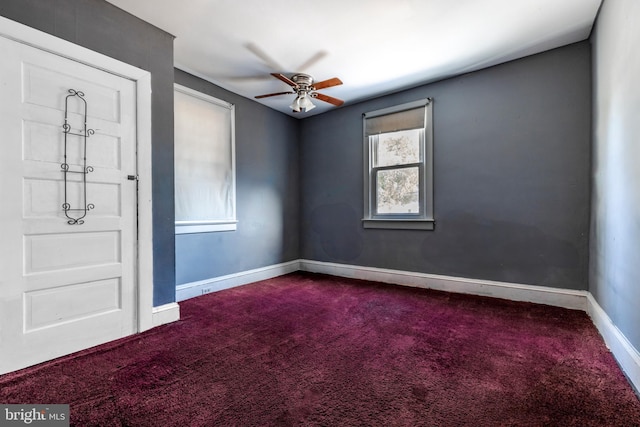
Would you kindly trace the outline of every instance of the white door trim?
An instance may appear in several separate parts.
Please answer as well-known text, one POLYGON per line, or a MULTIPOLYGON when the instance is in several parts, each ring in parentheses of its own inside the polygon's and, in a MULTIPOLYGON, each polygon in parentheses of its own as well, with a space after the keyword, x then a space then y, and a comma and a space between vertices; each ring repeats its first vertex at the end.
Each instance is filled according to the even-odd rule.
POLYGON ((137 139, 138 197, 138 211, 137 310, 138 333, 154 327, 153 296, 153 243, 151 153, 151 74, 146 71, 35 29, 0 16, 0 36, 40 49, 119 76, 136 82, 136 113, 137 139))

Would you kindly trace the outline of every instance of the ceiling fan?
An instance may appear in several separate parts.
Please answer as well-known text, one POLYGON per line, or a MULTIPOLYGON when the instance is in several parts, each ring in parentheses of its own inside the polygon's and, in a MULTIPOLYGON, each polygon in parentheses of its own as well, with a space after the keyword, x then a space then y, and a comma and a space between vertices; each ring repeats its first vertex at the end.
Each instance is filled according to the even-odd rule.
POLYGON ((299 73, 295 74, 289 78, 280 73, 271 73, 272 76, 291 86, 294 91, 272 93, 263 95, 256 96, 255 99, 288 94, 297 94, 296 98, 290 106, 294 112, 304 112, 309 111, 315 107, 310 98, 316 98, 320 100, 336 106, 341 106, 345 101, 321 93, 315 92, 318 90, 343 84, 342 81, 336 77, 326 80, 314 83, 313 77, 307 74, 299 73))

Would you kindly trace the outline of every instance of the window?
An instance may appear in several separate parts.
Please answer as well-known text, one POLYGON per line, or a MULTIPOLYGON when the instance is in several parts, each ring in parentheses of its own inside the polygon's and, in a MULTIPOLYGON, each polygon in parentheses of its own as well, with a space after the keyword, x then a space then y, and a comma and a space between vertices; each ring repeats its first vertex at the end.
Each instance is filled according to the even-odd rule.
POLYGON ((421 229, 428 230, 434 229, 433 207, 433 146, 432 99, 426 99, 363 114, 365 165, 365 200, 363 224, 365 228, 421 229))
POLYGON ((175 222, 176 234, 235 230, 237 222, 236 217, 235 189, 234 105, 179 85, 175 85, 175 222))

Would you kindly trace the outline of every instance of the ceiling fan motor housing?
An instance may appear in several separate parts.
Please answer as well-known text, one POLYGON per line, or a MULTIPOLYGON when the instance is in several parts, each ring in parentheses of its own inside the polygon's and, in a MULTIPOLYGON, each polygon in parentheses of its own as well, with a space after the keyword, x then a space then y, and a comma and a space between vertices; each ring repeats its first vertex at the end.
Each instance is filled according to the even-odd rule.
POLYGON ((293 75, 290 79, 298 85, 298 89, 305 92, 311 90, 313 83, 313 77, 307 74, 299 73, 293 75))

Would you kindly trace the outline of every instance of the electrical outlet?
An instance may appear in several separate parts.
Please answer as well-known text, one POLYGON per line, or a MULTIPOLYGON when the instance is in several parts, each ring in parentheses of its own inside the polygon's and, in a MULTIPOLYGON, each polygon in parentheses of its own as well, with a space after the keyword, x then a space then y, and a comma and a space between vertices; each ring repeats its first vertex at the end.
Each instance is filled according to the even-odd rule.
POLYGON ((212 292, 212 288, 202 288, 201 291, 201 295, 202 295, 212 292))

